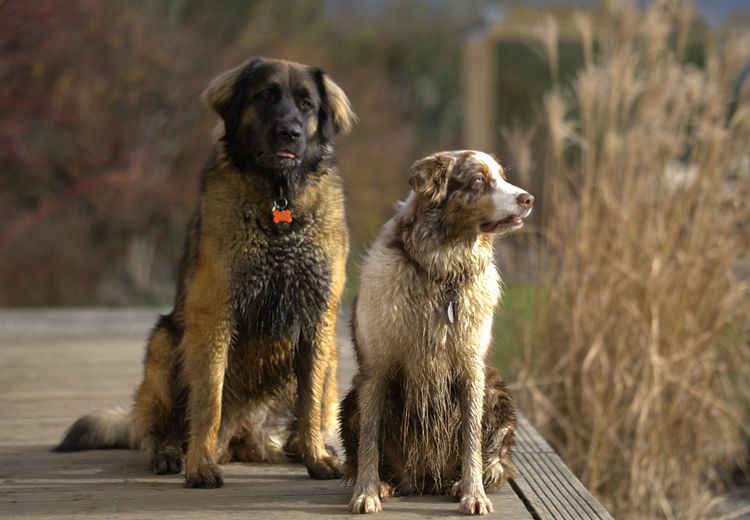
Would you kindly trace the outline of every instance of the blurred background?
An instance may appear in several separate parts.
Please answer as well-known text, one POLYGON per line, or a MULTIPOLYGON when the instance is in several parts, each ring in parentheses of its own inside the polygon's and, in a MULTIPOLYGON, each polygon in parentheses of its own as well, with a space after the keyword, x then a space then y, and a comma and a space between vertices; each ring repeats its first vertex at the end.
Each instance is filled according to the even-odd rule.
POLYGON ((750 513, 742 486, 748 461, 750 346, 750 225, 750 2, 743 0, 678 1, 326 0, 292 1, 265 0, 4 0, 0 10, 0 307, 170 305, 186 225, 197 202, 199 173, 210 152, 214 116, 199 99, 200 93, 214 76, 255 54, 319 65, 346 91, 361 121, 351 135, 339 139, 337 155, 346 180, 352 245, 346 302, 356 291, 358 258, 407 191, 406 172, 413 160, 440 149, 477 148, 496 153, 512 181, 537 196, 535 215, 523 231, 496 244, 507 293, 495 329, 497 359, 523 409, 592 492, 619 518, 738 518, 750 513))

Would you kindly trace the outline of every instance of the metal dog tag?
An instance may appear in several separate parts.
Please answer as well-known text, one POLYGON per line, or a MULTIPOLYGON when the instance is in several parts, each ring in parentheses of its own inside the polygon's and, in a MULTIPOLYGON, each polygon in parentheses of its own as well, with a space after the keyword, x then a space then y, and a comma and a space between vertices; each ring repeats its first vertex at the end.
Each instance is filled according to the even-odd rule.
POLYGON ((445 293, 445 297, 448 303, 447 308, 447 317, 450 324, 454 323, 457 316, 458 306, 458 292, 454 284, 450 284, 447 288, 445 293))
POLYGON ((283 222, 290 223, 292 222, 292 214, 291 209, 288 208, 288 203, 287 199, 281 196, 274 201, 272 209, 273 220, 274 224, 278 224, 283 222))

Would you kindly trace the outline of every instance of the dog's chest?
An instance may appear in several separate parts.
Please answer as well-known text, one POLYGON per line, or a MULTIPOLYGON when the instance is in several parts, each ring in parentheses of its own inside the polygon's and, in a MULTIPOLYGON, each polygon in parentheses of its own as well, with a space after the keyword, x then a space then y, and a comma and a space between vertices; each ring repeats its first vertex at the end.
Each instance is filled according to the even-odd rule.
POLYGON ((269 337, 289 337, 314 328, 324 310, 331 291, 331 267, 324 250, 316 240, 314 226, 301 226, 285 234, 268 235, 257 229, 249 229, 246 242, 232 269, 235 289, 232 298, 239 332, 247 335, 269 337))
MULTIPOLYGON (((427 291, 422 295, 423 301, 419 308, 419 318, 413 321, 421 323, 421 327, 417 329, 419 336, 417 343, 424 349, 424 355, 440 359, 444 357, 451 358, 471 355, 484 334, 483 328, 487 320, 491 319, 493 307, 489 300, 473 286, 450 291, 427 291)), ((482 287, 481 292, 486 292, 482 287)))

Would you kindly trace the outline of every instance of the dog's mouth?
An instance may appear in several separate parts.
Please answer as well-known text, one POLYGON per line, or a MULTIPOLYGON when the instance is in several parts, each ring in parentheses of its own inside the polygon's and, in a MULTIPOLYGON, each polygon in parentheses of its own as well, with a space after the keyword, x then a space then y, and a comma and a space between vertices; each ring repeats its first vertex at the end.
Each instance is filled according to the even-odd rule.
POLYGON ((256 159, 260 165, 273 168, 286 168, 296 166, 300 161, 298 154, 291 150, 287 149, 281 149, 275 152, 267 152, 263 150, 256 150, 256 159))
POLYGON ((480 224, 480 231, 484 233, 496 233, 509 231, 521 228, 523 225, 522 217, 518 216, 511 216, 498 221, 488 221, 480 224))
POLYGON ((281 159, 289 159, 293 160, 297 158, 296 154, 293 152, 289 150, 281 150, 277 152, 276 153, 276 157, 277 157, 281 159))

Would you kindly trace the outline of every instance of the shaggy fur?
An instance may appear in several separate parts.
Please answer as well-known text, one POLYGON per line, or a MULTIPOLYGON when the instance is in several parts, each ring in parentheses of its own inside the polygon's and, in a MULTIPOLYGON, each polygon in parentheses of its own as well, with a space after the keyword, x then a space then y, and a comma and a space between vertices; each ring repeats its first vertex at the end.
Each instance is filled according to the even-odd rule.
POLYGON ((324 72, 300 64, 257 58, 222 74, 211 83, 203 97, 220 116, 215 153, 203 173, 199 206, 189 230, 180 269, 174 310, 159 320, 148 342, 142 379, 131 414, 104 412, 82 418, 69 430, 58 451, 142 445, 151 451, 151 469, 157 473, 180 473, 183 465, 183 448, 187 446, 185 465, 187 487, 213 488, 223 484, 219 463, 229 461, 271 461, 281 459, 284 449, 304 461, 311 478, 327 479, 340 477, 337 459, 324 445, 322 430, 334 430, 337 404, 335 323, 344 280, 348 245, 342 181, 335 167, 331 141, 335 134, 350 129, 355 117, 342 90, 324 72), (274 205, 291 209, 291 222, 274 223, 274 205))
POLYGON ((488 367, 493 311, 500 295, 500 278, 493 261, 493 237, 518 229, 531 210, 534 197, 504 181, 502 169, 491 156, 478 152, 442 152, 414 163, 410 181, 413 191, 383 229, 363 261, 360 291, 351 320, 359 370, 341 407, 341 434, 346 454, 345 477, 356 481, 349 509, 356 514, 380 511, 380 499, 395 493, 452 493, 460 499, 460 511, 469 514, 483 514, 493 510, 484 490, 501 487, 512 470, 511 449, 514 443, 515 408, 496 369, 488 367))

